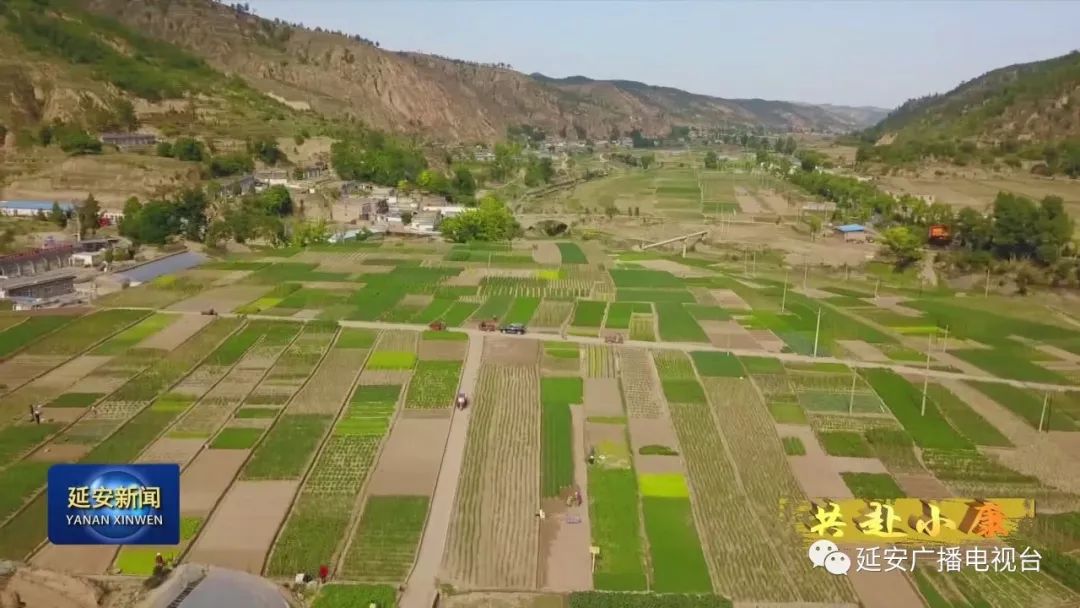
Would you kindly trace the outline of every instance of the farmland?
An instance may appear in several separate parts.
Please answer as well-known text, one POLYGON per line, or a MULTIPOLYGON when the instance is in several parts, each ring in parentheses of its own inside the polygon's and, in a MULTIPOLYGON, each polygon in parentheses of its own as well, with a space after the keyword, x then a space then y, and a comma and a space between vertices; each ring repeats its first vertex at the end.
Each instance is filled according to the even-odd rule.
MULTIPOLYGON (((1076 389, 1080 333, 1051 313, 1036 315, 1002 296, 957 298, 945 288, 922 291, 884 279, 881 287, 863 277, 829 278, 824 269, 810 268, 807 288, 785 286, 773 252, 758 252, 756 273, 736 251, 709 246, 680 256, 661 251, 619 251, 607 240, 568 237, 491 245, 387 241, 227 254, 217 263, 108 296, 70 314, 0 312, 0 555, 41 565, 78 564, 79 553, 46 542, 44 479, 53 462, 176 462, 183 468, 183 543, 169 552, 181 560, 235 568, 281 580, 326 563, 332 581, 313 596, 314 607, 399 602, 431 567, 431 585, 446 585, 452 607, 511 592, 537 605, 590 606, 777 604, 873 604, 842 577, 820 576, 806 561, 804 540, 791 521, 807 497, 850 495, 870 499, 1031 495, 1040 503, 1037 524, 1021 539, 1046 550, 1040 577, 1006 577, 1001 594, 975 573, 961 577, 915 576, 912 587, 928 604, 1014 606, 1021 591, 1059 606, 1074 605, 1077 491, 1075 437, 1080 428, 1080 394, 1076 389), (477 323, 490 319, 529 326, 525 337, 481 333, 477 323), (218 298, 241 315, 201 316, 199 298, 218 298), (452 408, 458 390, 468 393, 469 408, 452 408), (140 309, 112 307, 112 303, 152 302, 140 309), (42 407, 41 425, 27 417, 34 406, 42 407), (427 327, 440 319, 450 331, 427 327)), ((670 218, 763 205, 767 195, 753 180, 666 166, 642 180, 653 209, 670 218)), ((152 568, 152 550, 130 545, 90 569, 136 578, 152 568)))

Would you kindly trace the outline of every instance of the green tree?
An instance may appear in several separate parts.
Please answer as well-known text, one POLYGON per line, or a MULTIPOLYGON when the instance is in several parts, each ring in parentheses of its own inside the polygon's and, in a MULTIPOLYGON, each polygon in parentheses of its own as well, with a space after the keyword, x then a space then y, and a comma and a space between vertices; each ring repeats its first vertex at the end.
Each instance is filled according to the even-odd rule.
POLYGON ((704 155, 704 167, 707 169, 718 169, 718 156, 714 151, 710 150, 704 155))
POLYGON ((453 189, 458 193, 471 196, 475 193, 477 186, 475 177, 472 172, 467 167, 459 166, 454 171, 454 175, 452 185, 453 189))
MULTIPOLYGON (((152 200, 142 207, 135 219, 135 223, 130 230, 130 237, 137 244, 165 244, 169 236, 178 232, 178 225, 171 201, 163 200, 152 200)), ((125 215, 125 224, 129 221, 125 215)))
POLYGON ((49 215, 49 220, 55 224, 61 229, 66 228, 68 221, 68 215, 60 206, 57 202, 54 201, 49 215))
POLYGON ((919 261, 922 257, 922 243, 918 236, 905 226, 894 226, 882 232, 882 253, 891 258, 898 269, 904 269, 919 261))
POLYGON ((99 224, 100 218, 100 206, 91 193, 78 208, 77 213, 78 213, 80 238, 85 238, 88 233, 95 234, 99 224))
POLYGON ((1000 192, 995 199, 993 205, 993 246, 999 257, 1018 258, 1029 258, 1033 256, 1035 248, 1036 224, 1039 218, 1039 210, 1031 200, 1025 197, 1006 192, 1000 192))
POLYGON ((478 207, 441 221, 440 232, 448 239, 454 242, 487 241, 506 241, 517 237, 521 231, 520 226, 504 203, 493 195, 488 195, 481 200, 478 207))
POLYGON ((962 246, 973 251, 981 251, 989 248, 993 234, 992 220, 971 207, 964 207, 957 214, 954 226, 954 240, 962 246))
POLYGON ((1065 210, 1063 198, 1056 196, 1046 196, 1040 203, 1035 228, 1035 256, 1037 260, 1045 264, 1051 264, 1057 261, 1064 247, 1071 241, 1074 230, 1074 221, 1065 210))
POLYGON ((140 213, 143 207, 137 197, 132 196, 126 200, 123 209, 123 217, 120 221, 118 229, 120 234, 133 240, 137 240, 140 233, 140 213))
POLYGON ((161 157, 165 157, 170 158, 174 156, 173 148, 172 144, 167 141, 161 141, 157 143, 156 150, 156 154, 161 157))
POLYGON ((646 170, 655 163, 655 155, 652 153, 642 155, 638 160, 638 161, 643 170, 646 170))
POLYGON ((311 245, 324 244, 329 241, 330 233, 329 228, 325 219, 320 219, 315 221, 307 221, 295 223, 290 239, 290 243, 294 246, 306 247, 311 245))
POLYGON ((247 149, 249 154, 259 159, 266 164, 271 165, 275 165, 287 159, 286 155, 279 149, 277 141, 273 138, 269 136, 261 136, 247 141, 247 149))
POLYGON ((172 212, 175 220, 175 224, 187 240, 202 241, 207 224, 206 210, 208 205, 208 201, 204 191, 199 188, 187 188, 180 191, 172 202, 173 207, 172 212))
POLYGON ((214 156, 210 161, 208 167, 209 172, 212 177, 222 177, 252 172, 254 169, 254 164, 251 158, 241 153, 233 153, 229 154, 214 156))
POLYGON ((516 173, 520 165, 521 149, 520 144, 513 142, 500 142, 495 145, 494 152, 494 159, 491 164, 490 171, 491 178, 500 181, 510 180, 516 173))
POLYGON ((171 149, 172 153, 171 156, 179 160, 197 162, 202 162, 207 155, 204 144, 196 139, 189 137, 179 137, 172 145, 171 149))
POLYGON ((261 193, 255 196, 258 203, 267 214, 279 216, 290 215, 293 211, 294 205, 290 194, 287 188, 281 185, 276 185, 270 187, 261 193))
POLYGON ((401 212, 401 218, 402 224, 406 226, 411 224, 413 217, 413 212, 406 210, 401 212))

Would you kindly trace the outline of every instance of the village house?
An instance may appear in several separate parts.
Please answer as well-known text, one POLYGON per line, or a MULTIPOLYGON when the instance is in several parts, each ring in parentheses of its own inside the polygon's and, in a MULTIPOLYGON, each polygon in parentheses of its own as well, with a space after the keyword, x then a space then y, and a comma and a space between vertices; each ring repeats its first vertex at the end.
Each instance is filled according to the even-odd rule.
POLYGON ((154 146, 157 142, 157 138, 154 134, 142 133, 102 133, 99 140, 104 144, 114 146, 122 150, 137 148, 154 146))
MULTIPOLYGON (((47 214, 51 212, 54 204, 54 201, 6 200, 0 202, 0 214, 9 216, 32 217, 42 213, 47 214)), ((63 212, 70 214, 75 211, 75 204, 70 202, 57 202, 63 212)))

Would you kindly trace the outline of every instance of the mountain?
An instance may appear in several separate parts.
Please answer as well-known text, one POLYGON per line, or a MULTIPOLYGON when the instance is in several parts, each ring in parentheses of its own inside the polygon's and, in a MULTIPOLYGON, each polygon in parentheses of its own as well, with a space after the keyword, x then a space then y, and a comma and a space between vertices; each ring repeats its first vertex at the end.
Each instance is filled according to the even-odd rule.
POLYGON ((530 76, 540 83, 586 98, 625 114, 636 115, 652 113, 678 124, 713 125, 760 125, 776 130, 847 132, 875 123, 886 115, 888 110, 870 107, 856 108, 832 105, 822 105, 758 99, 727 99, 692 93, 675 88, 656 86, 630 80, 596 80, 583 76, 574 76, 558 79, 535 73, 530 76))
POLYGON ((1080 52, 1075 52, 1043 61, 1013 65, 994 70, 961 84, 949 92, 910 100, 898 108, 867 132, 868 139, 880 139, 897 144, 935 139, 962 140, 984 145, 1013 141, 1020 142, 1056 142, 1064 139, 1080 137, 1080 52))
POLYGON ((101 15, 113 18, 144 34, 175 44, 201 57, 213 68, 239 77, 253 87, 297 108, 310 108, 327 115, 358 118, 370 126, 394 132, 418 134, 445 141, 488 141, 502 137, 510 126, 529 125, 553 133, 583 133, 591 137, 606 137, 614 130, 640 129, 647 134, 667 133, 673 125, 719 126, 725 124, 764 125, 777 130, 845 131, 868 126, 851 113, 804 104, 758 100, 727 100, 626 81, 559 80, 528 76, 502 65, 478 64, 421 53, 387 51, 362 38, 263 19, 240 8, 206 0, 81 0, 78 4, 101 15))

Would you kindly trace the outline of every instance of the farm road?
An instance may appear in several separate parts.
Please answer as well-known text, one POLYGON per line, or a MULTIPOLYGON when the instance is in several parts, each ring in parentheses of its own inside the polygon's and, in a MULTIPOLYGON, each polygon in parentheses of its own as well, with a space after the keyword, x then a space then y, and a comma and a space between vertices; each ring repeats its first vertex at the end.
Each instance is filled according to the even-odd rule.
MULTIPOLYGON (((429 608, 433 603, 437 586, 437 576, 440 568, 451 521, 452 513, 464 457, 467 432, 471 407, 464 410, 454 409, 452 420, 433 497, 419 551, 400 603, 401 608, 429 608)), ((478 332, 470 336, 469 347, 460 383, 460 390, 473 399, 482 358, 484 337, 478 332)))
MULTIPOLYGON (((727 352, 737 356, 747 356, 771 358, 786 362, 803 363, 839 363, 855 369, 888 369, 900 374, 921 376, 926 375, 933 379, 971 381, 1005 384, 1021 388, 1058 392, 1074 391, 1078 388, 1074 385, 1022 381, 981 374, 935 370, 927 370, 920 366, 832 357, 770 352, 762 350, 730 348, 719 347, 703 343, 669 342, 660 341, 650 342, 626 340, 623 345, 652 349, 727 352)), ((523 336, 506 336, 513 339, 526 339, 544 341, 562 341, 584 344, 605 345, 604 338, 568 335, 562 337, 556 334, 531 333, 523 336)), ((418 331, 428 330, 428 325, 413 324, 343 320, 338 323, 344 327, 366 328, 380 330, 392 329, 418 331)), ((305 319, 264 315, 245 315, 251 319, 303 322, 305 319)), ((471 341, 481 340, 487 333, 471 328, 453 328, 469 335, 471 341)), ((233 313, 219 313, 223 317, 243 316, 233 313)), ((120 307, 142 309, 145 307, 120 307)), ((197 312, 185 314, 201 314, 197 312)))

